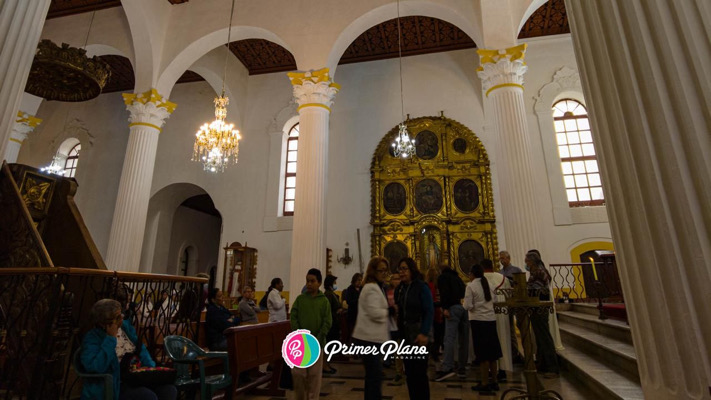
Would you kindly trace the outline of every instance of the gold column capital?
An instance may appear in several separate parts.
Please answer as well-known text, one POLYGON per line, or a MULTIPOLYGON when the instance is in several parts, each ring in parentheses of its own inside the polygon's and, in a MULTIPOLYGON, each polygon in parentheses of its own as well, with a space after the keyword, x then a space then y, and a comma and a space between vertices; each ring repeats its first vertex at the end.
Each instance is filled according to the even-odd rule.
POLYGON ((319 83, 324 82, 328 83, 328 86, 331 87, 336 88, 336 90, 340 90, 341 86, 337 83, 333 82, 329 75, 329 68, 321 68, 323 69, 303 72, 288 72, 287 75, 294 86, 298 85, 302 85, 306 82, 319 83))
POLYGON ((490 49, 480 49, 476 51, 480 57, 480 66, 477 71, 484 70, 483 66, 490 63, 495 64, 501 60, 508 60, 510 63, 518 60, 525 65, 524 59, 525 57, 525 52, 527 48, 527 42, 522 44, 505 49, 494 50, 490 49))
POLYGON ((340 90, 341 86, 334 82, 329 75, 329 68, 322 68, 324 69, 302 72, 291 72, 287 73, 293 88, 294 97, 299 105, 298 110, 308 107, 318 107, 326 109, 330 112, 330 107, 337 92, 340 90))
POLYGON ((15 122, 17 123, 26 125, 32 128, 34 128, 38 126, 43 120, 22 111, 18 111, 16 120, 15 122))
POLYGON ((148 103, 153 103, 158 108, 164 108, 170 115, 174 111, 178 104, 169 101, 158 93, 156 89, 152 88, 144 93, 123 93, 124 103, 129 106, 140 104, 144 105, 148 103))
POLYGON ((129 119, 129 127, 150 127, 160 132, 165 121, 172 113, 178 105, 169 101, 158 93, 156 89, 151 89, 143 93, 123 93, 124 102, 131 115, 129 119))

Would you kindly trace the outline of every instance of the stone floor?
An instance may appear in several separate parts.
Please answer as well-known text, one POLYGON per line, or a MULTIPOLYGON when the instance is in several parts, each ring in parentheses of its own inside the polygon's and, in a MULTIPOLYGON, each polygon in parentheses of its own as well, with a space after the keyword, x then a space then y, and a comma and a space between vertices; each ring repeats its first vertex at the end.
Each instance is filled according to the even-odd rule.
MULTIPOLYGON (((510 388, 526 388, 521 369, 509 374, 508 383, 500 384, 501 390, 497 392, 485 392, 479 393, 471 391, 471 386, 478 384, 478 367, 467 370, 467 377, 464 381, 455 377, 443 382, 430 381, 431 399, 446 400, 473 399, 499 399, 504 391, 510 388)), ((324 375, 321 398, 326 399, 350 400, 363 399, 364 371, 362 364, 355 362, 331 363, 339 371, 334 375, 324 375)), ((549 389, 557 391, 566 400, 592 400, 597 398, 568 379, 564 372, 559 379, 542 379, 543 384, 549 389)), ((408 399, 407 385, 395 386, 391 383, 395 370, 385 368, 386 377, 383 386, 383 399, 408 399)), ((240 397, 255 400, 261 400, 284 399, 278 397, 254 396, 240 397)), ((293 392, 287 391, 287 399, 294 399, 293 392)), ((435 377, 434 367, 430 366, 430 377, 435 377)), ((511 394, 506 397, 511 398, 515 394, 511 394)))

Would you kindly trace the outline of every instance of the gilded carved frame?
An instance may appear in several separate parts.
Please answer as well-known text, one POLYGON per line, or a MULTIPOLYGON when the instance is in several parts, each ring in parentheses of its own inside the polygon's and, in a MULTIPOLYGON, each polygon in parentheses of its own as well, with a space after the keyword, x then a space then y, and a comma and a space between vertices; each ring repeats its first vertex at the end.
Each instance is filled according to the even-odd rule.
POLYGON ((485 257, 495 260, 498 252, 490 166, 487 152, 480 140, 471 130, 456 121, 443 117, 422 117, 406 121, 411 137, 417 138, 425 130, 436 135, 436 144, 429 132, 420 136, 428 139, 427 147, 418 152, 429 159, 421 159, 416 156, 406 159, 394 157, 390 151, 391 144, 398 132, 398 126, 394 127, 386 134, 377 147, 371 163, 371 223, 373 230, 371 241, 371 255, 384 255, 386 244, 397 241, 406 245, 410 256, 414 258, 423 271, 431 267, 433 253, 439 257, 439 262, 451 263, 463 277, 470 266, 461 267, 459 263, 459 247, 464 241, 475 240, 481 245, 485 257), (428 241, 421 236, 428 229, 438 230, 441 236, 429 250, 423 248, 428 241), (433 181, 440 185, 442 206, 436 210, 440 198, 433 181), (392 186, 386 191, 390 183, 399 183, 404 189, 392 186))

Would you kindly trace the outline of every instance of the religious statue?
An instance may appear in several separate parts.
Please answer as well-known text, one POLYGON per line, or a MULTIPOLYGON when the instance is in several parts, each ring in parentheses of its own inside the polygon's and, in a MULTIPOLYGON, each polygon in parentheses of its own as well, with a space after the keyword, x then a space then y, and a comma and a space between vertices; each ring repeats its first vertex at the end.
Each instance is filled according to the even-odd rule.
POLYGON ((428 269, 435 269, 439 267, 440 257, 440 249, 437 243, 434 233, 430 232, 427 237, 428 237, 427 251, 426 256, 427 254, 427 263, 428 269))

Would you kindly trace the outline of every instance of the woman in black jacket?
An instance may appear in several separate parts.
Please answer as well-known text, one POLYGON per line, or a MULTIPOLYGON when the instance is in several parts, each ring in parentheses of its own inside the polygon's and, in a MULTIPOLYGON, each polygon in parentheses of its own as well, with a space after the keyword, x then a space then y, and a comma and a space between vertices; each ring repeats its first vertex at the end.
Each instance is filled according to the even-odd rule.
MULTIPOLYGON (((434 316, 434 305, 431 292, 427 284, 423 281, 423 277, 412 258, 406 257, 401 260, 398 268, 401 280, 400 285, 396 288, 395 296, 398 313, 398 328, 400 332, 400 336, 406 345, 427 346, 434 316)), ((410 399, 430 399, 429 384, 429 379, 427 375, 428 355, 415 356, 404 359, 408 390, 410 399)))
POLYGON ((343 291, 342 296, 343 305, 347 312, 347 332, 342 333, 346 343, 351 343, 351 336, 355 327, 358 313, 358 304, 362 283, 363 275, 360 273, 355 273, 352 277, 350 286, 343 291))
POLYGON ((232 315, 228 309, 224 307, 222 293, 218 288, 213 288, 209 290, 208 299, 208 304, 206 314, 206 339, 209 350, 222 351, 227 350, 227 344, 226 339, 223 333, 228 328, 239 325, 240 321, 237 317, 232 315))

